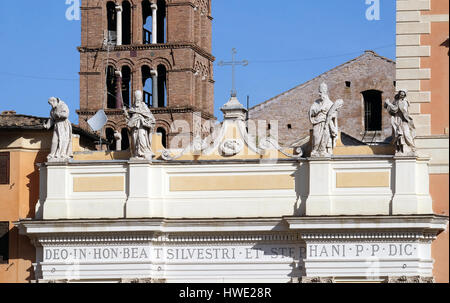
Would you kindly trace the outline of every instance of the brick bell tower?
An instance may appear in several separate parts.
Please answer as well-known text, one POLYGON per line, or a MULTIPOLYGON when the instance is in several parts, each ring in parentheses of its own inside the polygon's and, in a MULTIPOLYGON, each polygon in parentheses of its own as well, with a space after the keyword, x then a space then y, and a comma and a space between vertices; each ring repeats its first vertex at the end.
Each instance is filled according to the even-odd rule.
MULTIPOLYGON (((118 0, 114 1, 100 0, 83 0, 81 10, 82 14, 81 45, 78 49, 80 53, 80 108, 77 112, 80 118, 80 127, 89 129, 86 120, 93 116, 99 109, 104 109, 108 117, 108 122, 103 132, 110 142, 114 142, 114 134, 118 132, 122 134, 122 144, 118 148, 123 150, 129 147, 126 123, 122 108, 132 105, 132 98, 134 90, 143 90, 145 103, 149 106, 157 121, 156 131, 163 135, 163 144, 167 146, 173 137, 181 134, 192 139, 194 115, 197 122, 214 119, 214 96, 213 63, 215 59, 211 53, 212 23, 210 0, 118 0), (185 120, 191 129, 178 128, 175 132, 171 131, 171 124, 177 120, 185 120)), ((116 144, 112 143, 109 149, 116 150, 116 144)))

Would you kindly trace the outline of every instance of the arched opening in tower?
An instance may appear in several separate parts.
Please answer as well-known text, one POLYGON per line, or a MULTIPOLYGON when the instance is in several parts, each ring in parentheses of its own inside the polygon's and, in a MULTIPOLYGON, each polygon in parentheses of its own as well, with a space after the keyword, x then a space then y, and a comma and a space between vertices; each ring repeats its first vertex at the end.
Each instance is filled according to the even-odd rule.
POLYGON ((143 25, 143 44, 151 44, 152 42, 152 31, 153 33, 152 24, 152 13, 151 4, 149 0, 145 0, 143 1, 142 2, 142 11, 143 17, 142 15, 143 25))
POLYGON ((166 130, 162 127, 158 127, 160 128, 157 128, 157 133, 161 134, 162 138, 162 144, 164 148, 167 148, 167 134, 166 130))
POLYGON ((130 148, 129 137, 128 130, 127 128, 123 128, 121 131, 122 140, 121 143, 121 149, 124 151, 129 149, 130 148))
POLYGON ((123 66, 121 71, 122 75, 122 99, 124 103, 125 107, 129 108, 131 103, 131 76, 132 72, 130 67, 125 65, 126 66, 123 66))
POLYGON ((117 21, 116 4, 112 1, 108 1, 106 6, 107 14, 107 42, 110 44, 115 44, 117 41, 117 21))
POLYGON ((167 20, 166 15, 166 1, 164 0, 158 0, 157 3, 158 8, 157 13, 157 28, 158 26, 157 35, 157 43, 166 43, 167 40, 166 33, 167 20))
POLYGON ((362 92, 364 102, 364 123, 365 131, 382 131, 382 92, 377 90, 369 90, 362 92))
POLYGON ((153 98, 152 97, 153 84, 151 74, 151 70, 149 66, 145 65, 141 68, 142 79, 143 95, 144 102, 148 105, 146 106, 151 107, 152 105, 153 98))
POLYGON ((167 71, 165 66, 163 65, 158 65, 157 69, 158 75, 158 107, 163 108, 167 106, 167 81, 166 79, 167 75, 167 71))
POLYGON ((116 149, 116 140, 114 134, 115 133, 113 129, 111 128, 107 128, 105 132, 105 134, 108 144, 108 150, 111 151, 115 151, 116 149))
POLYGON ((123 10, 122 17, 122 44, 125 45, 130 45, 131 43, 131 5, 129 1, 123 1, 122 6, 123 10))
POLYGON ((106 95, 107 103, 107 107, 108 109, 112 109, 116 108, 116 82, 115 69, 112 65, 107 67, 106 76, 106 85, 107 93, 106 91, 107 97, 106 95))

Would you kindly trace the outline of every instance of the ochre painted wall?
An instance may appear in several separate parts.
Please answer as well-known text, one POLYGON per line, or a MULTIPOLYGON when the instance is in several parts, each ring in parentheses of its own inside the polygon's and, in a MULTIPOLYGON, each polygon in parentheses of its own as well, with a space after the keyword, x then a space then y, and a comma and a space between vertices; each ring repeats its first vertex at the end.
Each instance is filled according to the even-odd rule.
MULTIPOLYGON (((444 283, 449 283, 449 239, 448 230, 439 235, 437 239, 433 242, 432 249, 432 256, 435 261, 434 270, 434 275, 437 282, 444 283)), ((430 176, 430 191, 433 201, 433 209, 436 214, 449 216, 449 174, 434 174, 430 176)))
MULTIPOLYGON (((431 91, 431 103, 421 105, 421 114, 431 114, 431 135, 448 135, 449 120, 449 48, 445 44, 449 37, 449 21, 444 22, 442 21, 436 22, 431 21, 431 34, 421 35, 421 45, 426 45, 431 46, 431 56, 421 58, 421 68, 431 68, 431 80, 421 80, 421 91, 431 91)), ((449 283, 449 240, 448 230, 439 235, 432 245, 432 255, 435 260, 434 269, 435 278, 437 282, 445 283, 449 283)), ((436 214, 449 216, 449 175, 448 174, 436 174, 430 175, 430 192, 433 199, 433 209, 436 214)), ((431 11, 422 11, 422 15, 432 15, 431 18, 439 19, 439 15, 449 15, 449 1, 439 0, 431 0, 431 11)))
POLYGON ((10 153, 10 185, 0 185, 0 221, 9 221, 10 230, 9 241, 9 264, 0 264, 0 283, 24 283, 34 279, 34 273, 32 263, 35 259, 35 249, 28 237, 19 235, 18 229, 11 223, 20 219, 34 217, 35 205, 39 197, 39 173, 35 164, 41 162, 45 162, 45 152, 12 150, 10 153))

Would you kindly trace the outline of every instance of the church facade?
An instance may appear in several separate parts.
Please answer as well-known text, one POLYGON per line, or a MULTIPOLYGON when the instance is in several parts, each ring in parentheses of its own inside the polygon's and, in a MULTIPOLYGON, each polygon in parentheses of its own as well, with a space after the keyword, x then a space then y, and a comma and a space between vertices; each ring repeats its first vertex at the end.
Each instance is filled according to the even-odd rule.
POLYGON ((428 157, 397 157, 392 154, 375 155, 343 146, 337 147, 344 156, 305 158, 301 153, 256 143, 246 131, 246 110, 235 97, 222 107, 225 118, 211 145, 193 146, 188 150, 155 150, 155 160, 128 159, 108 161, 106 152, 78 153, 71 162, 41 164, 41 194, 34 219, 17 222, 20 232, 28 236, 36 248, 35 274, 37 282, 135 282, 139 283, 252 282, 433 282, 432 241, 447 227, 448 217, 433 214, 428 178, 428 157))

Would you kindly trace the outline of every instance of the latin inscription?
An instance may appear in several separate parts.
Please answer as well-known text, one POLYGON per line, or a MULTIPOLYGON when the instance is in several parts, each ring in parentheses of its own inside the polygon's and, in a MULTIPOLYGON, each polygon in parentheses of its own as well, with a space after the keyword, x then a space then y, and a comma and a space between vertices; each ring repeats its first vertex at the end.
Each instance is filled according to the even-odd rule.
POLYGON ((418 247, 416 243, 378 243, 350 244, 310 244, 306 247, 298 245, 273 246, 269 245, 246 247, 239 246, 219 247, 159 247, 137 246, 97 247, 44 247, 44 260, 48 262, 82 261, 95 261, 99 262, 106 261, 167 261, 186 262, 193 261, 197 262, 232 261, 246 261, 250 260, 273 261, 282 261, 312 259, 321 259, 374 258, 418 257, 418 247))

